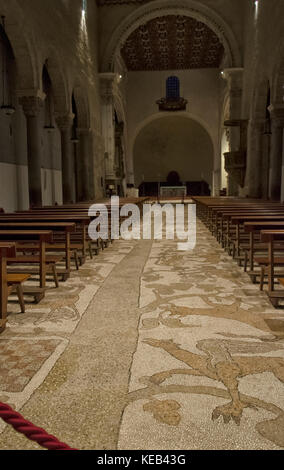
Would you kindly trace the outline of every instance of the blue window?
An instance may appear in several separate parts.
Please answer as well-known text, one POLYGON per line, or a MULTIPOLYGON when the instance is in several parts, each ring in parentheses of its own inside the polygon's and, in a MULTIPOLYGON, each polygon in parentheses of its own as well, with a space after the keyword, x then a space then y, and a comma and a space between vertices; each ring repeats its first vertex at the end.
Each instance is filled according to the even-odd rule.
POLYGON ((180 82, 178 77, 174 76, 169 76, 166 83, 166 94, 167 100, 179 100, 180 98, 180 82))

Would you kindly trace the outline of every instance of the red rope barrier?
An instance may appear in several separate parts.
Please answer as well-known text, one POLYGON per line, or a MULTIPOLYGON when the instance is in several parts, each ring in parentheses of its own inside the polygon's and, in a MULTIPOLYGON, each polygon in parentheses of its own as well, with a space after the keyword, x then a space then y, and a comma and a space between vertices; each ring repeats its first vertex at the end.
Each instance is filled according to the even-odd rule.
POLYGON ((48 434, 44 429, 35 426, 30 422, 24 419, 23 416, 16 412, 9 406, 0 402, 0 416, 6 423, 10 425, 18 432, 26 436, 30 440, 38 443, 40 446, 49 450, 78 450, 70 448, 67 444, 61 443, 56 437, 48 434))

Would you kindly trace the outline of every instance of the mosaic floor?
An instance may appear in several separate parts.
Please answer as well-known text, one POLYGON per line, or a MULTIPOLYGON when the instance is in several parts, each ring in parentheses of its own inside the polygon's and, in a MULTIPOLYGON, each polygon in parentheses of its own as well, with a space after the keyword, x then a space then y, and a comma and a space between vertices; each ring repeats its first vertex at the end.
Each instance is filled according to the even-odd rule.
POLYGON ((259 292, 259 287, 251 284, 247 275, 228 257, 203 225, 198 222, 197 248, 186 253, 175 251, 171 241, 154 242, 142 277, 140 305, 142 316, 140 321, 138 346, 133 361, 129 391, 129 403, 124 412, 119 441, 119 449, 276 449, 284 447, 284 314, 271 306, 265 294, 259 292))
MULTIPOLYGON (((45 300, 36 306, 28 306, 26 315, 16 314, 17 305, 12 305, 8 328, 0 338, 0 400, 11 404, 39 425, 78 448, 95 449, 284 449, 284 311, 274 309, 257 285, 252 285, 247 275, 228 257, 203 225, 198 221, 197 247, 192 251, 179 252, 175 241, 129 242, 119 241, 93 261, 88 263, 57 290, 50 288, 45 300), (73 427, 70 403, 75 403, 81 428, 81 436, 73 427), (45 416, 48 402, 49 417, 45 416)), ((35 445, 21 439, 0 422, 0 448, 8 449, 17 448, 36 449, 35 445)))
MULTIPOLYGON (((26 303, 26 314, 19 314, 19 306, 17 302, 8 302, 8 323, 6 331, 0 337, 0 401, 10 404, 19 410, 44 380, 54 365, 65 350, 69 343, 70 338, 94 297, 112 271, 134 247, 125 241, 117 241, 115 245, 111 247, 92 260, 87 261, 79 271, 73 270, 70 279, 64 283, 60 283, 60 288, 55 289, 51 280, 47 283, 48 287, 45 298, 38 304, 26 303)), ((0 433, 4 428, 4 423, 0 421, 0 433)))

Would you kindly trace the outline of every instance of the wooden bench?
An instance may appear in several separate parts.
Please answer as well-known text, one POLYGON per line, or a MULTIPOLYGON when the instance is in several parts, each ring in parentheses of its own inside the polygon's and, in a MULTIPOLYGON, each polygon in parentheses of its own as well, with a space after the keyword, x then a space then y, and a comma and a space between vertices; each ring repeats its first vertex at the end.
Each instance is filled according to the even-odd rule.
MULTIPOLYGON (((239 255, 239 242, 241 238, 241 228, 245 220, 251 221, 252 220, 270 220, 270 218, 274 218, 279 221, 284 220, 284 209, 258 209, 252 208, 249 210, 247 209, 242 211, 239 208, 237 212, 231 210, 227 211, 227 210, 221 212, 221 223, 219 231, 217 226, 217 236, 219 232, 219 237, 220 241, 231 255, 231 249, 237 252, 238 257, 239 255)), ((242 238, 245 239, 248 238, 243 234, 242 238)))
MULTIPOLYGON (((14 271, 9 267, 17 265, 17 271, 18 269, 18 265, 23 265, 26 273, 33 274, 39 274, 41 270, 41 264, 43 263, 39 255, 21 256, 17 255, 16 257, 11 257, 7 258, 8 272, 11 273, 14 271), (26 265, 38 265, 40 268, 30 267, 26 268, 26 265)), ((56 289, 59 287, 58 274, 56 267, 56 264, 62 260, 62 256, 46 256, 44 261, 45 269, 45 278, 48 273, 52 273, 56 289)), ((42 282, 40 287, 45 287, 45 282, 43 286, 42 282)))
POLYGON ((279 297, 283 298, 283 291, 277 292, 274 288, 275 278, 274 268, 279 268, 277 275, 282 280, 282 265, 284 269, 284 257, 281 256, 284 251, 284 245, 283 241, 284 237, 280 234, 281 230, 275 233, 276 228, 284 228, 284 204, 271 201, 247 200, 237 198, 192 198, 197 205, 198 213, 211 232, 223 246, 240 264, 244 261, 244 268, 246 271, 248 262, 250 270, 248 273, 251 277, 252 281, 256 283, 256 277, 260 275, 260 288, 263 289, 264 282, 266 275, 268 278, 268 294, 274 306, 278 305, 279 297), (266 236, 262 231, 266 229, 274 230, 274 233, 269 235, 266 230, 266 236), (255 264, 259 264, 259 272, 253 268, 255 264), (273 236, 272 242, 268 237, 273 236))
POLYGON ((7 318, 7 307, 8 293, 7 272, 7 256, 16 256, 16 247, 14 243, 10 243, 0 242, 0 333, 5 330, 7 318))
MULTIPOLYGON (((76 227, 75 223, 65 222, 2 222, 0 216, 0 230, 49 230, 53 232, 53 244, 46 243, 46 251, 62 252, 65 256, 66 272, 60 271, 65 280, 70 277, 71 263, 71 256, 73 255, 75 261, 76 269, 79 269, 79 258, 78 251, 83 251, 83 245, 79 244, 75 246, 71 244, 71 234, 75 232, 76 227), (56 243, 57 235, 61 237, 61 243, 56 243)), ((18 251, 29 252, 34 252, 38 251, 38 244, 22 244, 18 243, 17 246, 18 251)))
POLYGON ((275 259, 274 248, 275 241, 280 241, 280 240, 284 242, 284 230, 262 230, 261 233, 261 241, 268 242, 268 263, 267 267, 268 271, 268 289, 267 293, 269 298, 274 306, 278 306, 279 300, 284 299, 284 290, 280 291, 275 291, 274 276, 275 278, 275 264, 277 260, 275 259))
MULTIPOLYGON (((23 257, 18 257, 16 256, 8 258, 9 264, 39 264, 40 289, 45 289, 46 283, 46 278, 47 264, 50 266, 54 265, 62 259, 62 257, 51 257, 47 258, 45 249, 46 243, 51 243, 53 240, 53 232, 49 231, 37 230, 0 230, 0 240, 11 241, 15 243, 19 242, 33 241, 37 241, 39 244, 39 256, 23 257)), ((53 272, 55 268, 51 268, 53 272)))
POLYGON ((17 273, 15 274, 7 274, 8 296, 11 292, 12 294, 13 289, 16 289, 18 297, 19 302, 21 307, 21 313, 25 313, 25 305, 24 298, 23 283, 27 281, 30 277, 30 275, 28 274, 21 274, 17 273))
POLYGON ((246 199, 227 197, 218 198, 198 197, 191 197, 197 206, 197 214, 209 228, 214 221, 215 213, 217 210, 221 211, 228 210, 235 211, 240 210, 245 211, 254 208, 255 210, 273 208, 284 209, 284 204, 276 203, 272 201, 262 201, 255 199, 246 199))
MULTIPOLYGON (((274 216, 270 216, 269 219, 271 220, 267 220, 267 217, 262 218, 262 220, 255 220, 253 221, 247 218, 244 222, 244 229, 249 235, 249 245, 248 249, 246 244, 244 249, 248 250, 249 256, 249 266, 250 272, 253 277, 254 273, 254 256, 257 249, 257 246, 255 242, 256 233, 260 233, 263 230, 268 230, 284 229, 284 221, 281 216, 281 220, 274 216)), ((268 251, 268 245, 266 242, 266 247, 267 247, 265 251, 268 251)), ((259 245, 259 249, 263 249, 260 243, 259 245)), ((279 243, 277 246, 278 250, 280 248, 279 243)))
MULTIPOLYGON (((59 217, 64 220, 69 217, 84 218, 88 217, 88 225, 98 216, 94 215, 89 215, 89 207, 83 208, 61 208, 61 206, 57 206, 51 209, 50 208, 40 209, 28 211, 23 211, 16 214, 26 217, 30 215, 33 220, 35 216, 42 218, 59 217)), ((108 208, 108 238, 105 240, 94 240, 88 236, 88 231, 85 232, 86 238, 86 243, 91 259, 93 256, 93 252, 97 255, 100 249, 103 249, 109 246, 109 244, 113 242, 111 234, 111 229, 110 208, 108 208)), ((125 217, 120 217, 120 221, 125 219, 125 217)))
POLYGON ((67 214, 68 215, 60 214, 50 215, 41 213, 39 214, 34 214, 30 212, 26 213, 21 213, 6 214, 3 216, 0 215, 0 223, 24 223, 28 222, 35 223, 73 223, 77 226, 75 232, 71 234, 70 242, 72 242, 73 236, 76 244, 79 240, 83 247, 82 252, 82 262, 84 263, 86 258, 87 250, 89 249, 89 245, 87 237, 87 228, 90 222, 90 217, 77 215, 67 214))

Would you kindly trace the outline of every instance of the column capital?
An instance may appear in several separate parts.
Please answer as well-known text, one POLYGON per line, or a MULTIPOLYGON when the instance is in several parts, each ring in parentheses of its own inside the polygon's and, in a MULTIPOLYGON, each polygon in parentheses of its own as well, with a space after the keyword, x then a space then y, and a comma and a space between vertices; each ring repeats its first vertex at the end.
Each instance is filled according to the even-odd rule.
POLYGON ((72 127, 74 121, 75 115, 71 113, 72 114, 60 115, 56 115, 55 120, 56 118, 56 123, 58 127, 61 131, 68 130, 72 127))
POLYGON ((239 67, 237 68, 226 68, 222 71, 223 73, 223 75, 226 80, 231 79, 238 79, 243 78, 244 68, 239 67))
POLYGON ((109 72, 111 73, 101 73, 99 74, 99 78, 101 83, 108 83, 110 84, 119 83, 120 79, 119 76, 119 74, 109 72))
POLYGON ((244 69, 242 68, 226 68, 228 69, 224 69, 222 74, 224 78, 227 82, 230 92, 235 95, 238 95, 242 93, 243 85, 243 79, 244 69))
POLYGON ((44 104, 44 100, 40 97, 36 96, 22 96, 19 98, 19 102, 23 109, 24 113, 27 117, 37 117, 42 108, 44 104))
POLYGON ((46 96, 46 95, 42 90, 38 89, 17 89, 16 92, 18 98, 20 99, 23 97, 34 97, 39 98, 43 101, 45 100, 46 96))
POLYGON ((103 73, 99 74, 100 81, 100 85, 101 97, 106 103, 111 103, 116 92, 117 87, 119 82, 119 75, 115 73, 103 73))

